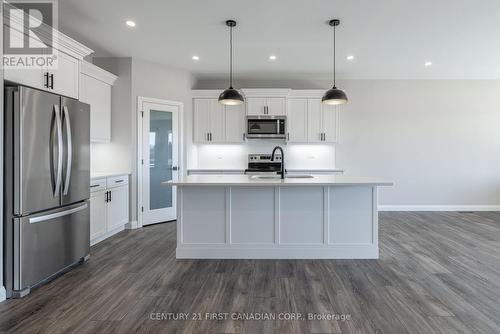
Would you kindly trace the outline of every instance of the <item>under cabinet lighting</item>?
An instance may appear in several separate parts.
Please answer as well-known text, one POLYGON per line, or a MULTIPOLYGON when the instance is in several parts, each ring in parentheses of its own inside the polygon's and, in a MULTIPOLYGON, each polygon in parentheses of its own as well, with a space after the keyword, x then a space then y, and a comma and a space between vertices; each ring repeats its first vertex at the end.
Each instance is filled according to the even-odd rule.
POLYGON ((127 20, 126 22, 127 26, 131 27, 135 27, 136 25, 136 23, 135 22, 131 20, 127 20))

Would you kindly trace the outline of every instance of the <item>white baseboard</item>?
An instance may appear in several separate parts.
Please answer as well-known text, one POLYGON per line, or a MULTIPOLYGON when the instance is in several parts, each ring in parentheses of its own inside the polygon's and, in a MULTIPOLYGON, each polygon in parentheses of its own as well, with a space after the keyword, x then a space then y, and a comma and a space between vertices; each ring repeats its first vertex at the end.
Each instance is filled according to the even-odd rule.
POLYGON ((181 246, 176 248, 176 258, 179 259, 379 259, 379 253, 378 246, 375 244, 365 245, 330 245, 327 247, 312 247, 308 246, 286 247, 273 247, 265 248, 245 247, 225 246, 215 247, 181 246))
POLYGON ((379 205, 378 208, 379 211, 500 211, 500 205, 379 205))
POLYGON ((5 301, 6 299, 6 290, 4 286, 0 286, 0 302, 5 301))
POLYGON ((90 245, 92 246, 114 235, 124 230, 125 229, 125 225, 124 225, 116 228, 99 236, 95 238, 90 241, 90 245))
POLYGON ((138 225, 138 221, 130 221, 129 223, 125 225, 125 228, 128 229, 136 229, 140 228, 139 223, 138 225))

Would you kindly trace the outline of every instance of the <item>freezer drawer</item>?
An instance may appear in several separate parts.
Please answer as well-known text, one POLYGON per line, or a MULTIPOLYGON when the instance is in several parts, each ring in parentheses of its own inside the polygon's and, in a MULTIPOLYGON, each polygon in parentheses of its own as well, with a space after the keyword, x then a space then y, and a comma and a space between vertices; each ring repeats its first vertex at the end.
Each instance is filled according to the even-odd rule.
POLYGON ((14 292, 21 296, 32 287, 63 270, 69 266, 78 262, 90 253, 90 230, 89 222, 90 216, 88 200, 80 203, 34 215, 14 219, 14 263, 13 284, 14 292))

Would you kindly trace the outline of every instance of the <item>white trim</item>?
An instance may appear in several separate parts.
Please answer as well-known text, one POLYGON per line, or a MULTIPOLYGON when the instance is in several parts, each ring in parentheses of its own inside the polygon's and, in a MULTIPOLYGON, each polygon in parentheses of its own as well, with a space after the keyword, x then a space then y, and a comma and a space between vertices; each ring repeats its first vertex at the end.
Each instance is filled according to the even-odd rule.
POLYGON ((6 299, 6 290, 4 286, 0 286, 0 302, 5 301, 6 299))
POLYGON ((134 229, 138 229, 139 227, 138 222, 136 219, 135 221, 131 221, 125 225, 125 228, 128 229, 132 230, 134 229))
POLYGON ((91 240, 90 243, 91 246, 95 245, 100 242, 120 232, 125 230, 125 224, 114 229, 91 240))
POLYGON ((80 73, 84 74, 91 77, 101 81, 111 86, 114 84, 118 77, 118 76, 115 75, 93 64, 86 61, 82 61, 81 64, 80 69, 80 73))
POLYGON ((288 97, 290 94, 292 90, 288 88, 284 88, 280 89, 240 89, 244 92, 245 98, 252 97, 288 97))
POLYGON ((327 89, 323 90, 303 89, 305 90, 291 90, 289 97, 290 98, 322 98, 327 89))
POLYGON ((330 245, 327 247, 318 246, 304 247, 256 248, 248 247, 228 247, 213 245, 205 247, 196 246, 195 248, 184 247, 182 248, 176 247, 176 259, 378 259, 379 255, 377 245, 369 245, 362 244, 358 245, 330 245))
POLYGON ((379 211, 500 211, 500 205, 379 205, 378 208, 379 211))
MULTIPOLYGON (((148 97, 138 96, 137 99, 137 139, 136 137, 137 149, 136 164, 137 170, 137 193, 136 191, 137 199, 137 223, 134 228, 143 228, 143 216, 141 208, 143 205, 142 201, 143 185, 142 178, 143 180, 142 165, 141 160, 143 159, 142 140, 143 133, 142 132, 142 122, 143 118, 142 116, 144 103, 152 103, 177 106, 178 108, 178 125, 179 129, 178 140, 178 175, 184 175, 183 159, 184 155, 183 147, 184 137, 183 125, 184 119, 184 104, 181 102, 161 99, 148 97)), ((177 210, 177 215, 179 215, 179 210, 177 210)), ((130 226, 134 226, 132 222, 130 226)))

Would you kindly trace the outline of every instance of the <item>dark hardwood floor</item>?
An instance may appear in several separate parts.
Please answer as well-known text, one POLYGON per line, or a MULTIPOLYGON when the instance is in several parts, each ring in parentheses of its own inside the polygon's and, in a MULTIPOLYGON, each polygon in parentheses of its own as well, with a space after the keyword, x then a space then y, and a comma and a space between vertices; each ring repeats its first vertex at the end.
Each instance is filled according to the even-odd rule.
POLYGON ((89 261, 54 281, 38 288, 22 300, 9 300, 0 304, 0 332, 33 333, 131 333, 136 332, 159 333, 470 333, 500 333, 500 213, 380 213, 380 260, 175 260, 176 231, 173 223, 162 224, 134 231, 126 231, 93 247, 89 261), (275 315, 288 316, 309 313, 320 315, 336 314, 348 316, 349 320, 237 320, 230 317, 275 315), (235 312, 226 320, 205 320, 206 312, 235 312), (170 314, 189 313, 190 320, 157 320, 170 314), (192 314, 200 312, 203 320, 192 320, 192 314))

